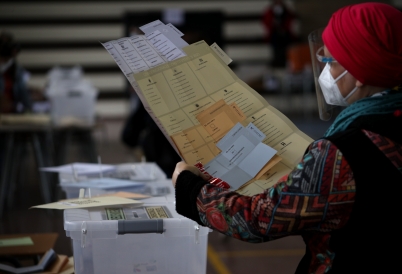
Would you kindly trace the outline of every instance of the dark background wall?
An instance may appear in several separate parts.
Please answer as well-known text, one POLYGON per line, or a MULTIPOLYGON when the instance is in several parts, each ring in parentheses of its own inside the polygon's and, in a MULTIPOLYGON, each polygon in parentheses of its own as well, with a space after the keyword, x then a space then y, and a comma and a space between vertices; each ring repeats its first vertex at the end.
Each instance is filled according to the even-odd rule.
MULTIPOLYGON (((139 1, 131 0, 109 1, 96 0, 82 1, 72 0, 68 1, 50 0, 27 1, 15 0, 2 0, 0 4, 0 30, 9 30, 22 45, 22 51, 17 60, 31 73, 29 84, 41 88, 45 86, 47 73, 54 65, 65 66, 81 65, 87 78, 92 81, 99 91, 97 109, 103 116, 123 116, 127 114, 129 107, 127 92, 127 81, 111 57, 100 43, 127 36, 127 24, 126 17, 128 13, 144 14, 150 12, 163 14, 172 9, 178 9, 186 13, 220 12, 222 16, 222 24, 213 23, 208 16, 200 16, 196 25, 216 24, 216 29, 212 28, 211 32, 222 34, 220 42, 227 54, 234 60, 232 65, 239 77, 246 81, 261 75, 267 63, 272 57, 272 51, 264 40, 264 30, 260 20, 264 9, 272 2, 264 0, 245 1, 241 0, 167 1, 139 1)), ((348 0, 327 1, 319 0, 297 0, 287 2, 294 7, 300 18, 300 34, 306 40, 309 32, 325 25, 331 14, 340 7, 349 4, 364 1, 348 0)), ((402 6, 402 0, 388 0, 383 2, 402 6)), ((192 34, 189 29, 185 29, 188 38, 192 34)))

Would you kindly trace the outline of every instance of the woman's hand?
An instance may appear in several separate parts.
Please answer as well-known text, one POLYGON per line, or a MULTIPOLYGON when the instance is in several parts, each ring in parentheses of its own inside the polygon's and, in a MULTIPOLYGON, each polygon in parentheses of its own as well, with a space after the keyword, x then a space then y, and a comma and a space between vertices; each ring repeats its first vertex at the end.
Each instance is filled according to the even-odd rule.
POLYGON ((199 176, 203 179, 207 181, 209 178, 210 180, 210 176, 203 174, 197 167, 190 165, 187 164, 183 161, 179 162, 178 162, 172 176, 172 182, 174 187, 175 187, 177 178, 180 173, 184 170, 188 170, 195 174, 195 175, 199 176))

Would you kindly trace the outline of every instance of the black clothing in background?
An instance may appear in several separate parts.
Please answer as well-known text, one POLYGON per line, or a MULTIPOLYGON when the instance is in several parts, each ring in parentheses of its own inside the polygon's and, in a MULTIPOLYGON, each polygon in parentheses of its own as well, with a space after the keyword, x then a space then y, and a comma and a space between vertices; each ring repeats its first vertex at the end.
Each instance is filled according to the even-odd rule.
POLYGON ((133 148, 138 146, 142 149, 147 162, 154 162, 165 172, 167 177, 171 178, 177 162, 181 161, 181 159, 164 135, 158 127, 145 109, 141 103, 136 110, 132 112, 126 121, 121 136, 122 142, 126 145, 133 148))

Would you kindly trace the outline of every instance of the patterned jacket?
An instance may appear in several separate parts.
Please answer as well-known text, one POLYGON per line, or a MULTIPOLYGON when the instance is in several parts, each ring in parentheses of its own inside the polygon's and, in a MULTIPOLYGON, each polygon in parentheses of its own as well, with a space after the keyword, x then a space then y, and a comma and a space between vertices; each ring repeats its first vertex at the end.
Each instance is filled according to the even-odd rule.
MULTIPOLYGON (((295 273, 327 273, 331 270, 336 254, 331 243, 331 237, 334 232, 342 231, 348 222, 354 209, 356 197, 356 186, 355 175, 346 158, 334 143, 326 139, 319 139, 310 144, 302 160, 292 172, 282 178, 272 187, 257 195, 250 197, 219 188, 204 181, 189 171, 183 171, 178 177, 176 184, 176 208, 177 212, 217 231, 240 240, 253 243, 265 242, 291 235, 301 235, 306 243, 308 252, 295 273)), ((402 142, 399 137, 398 142, 375 132, 379 132, 376 127, 364 126, 371 123, 371 119, 366 119, 357 126, 357 131, 362 132, 397 169, 402 169, 402 142), (367 130, 363 128, 369 128, 376 131, 367 130)), ((396 123, 391 119, 397 119, 400 126, 402 117, 384 117, 392 123, 396 123)), ((398 129, 391 132, 401 137, 398 129)), ((400 206, 392 210, 400 213, 400 206)), ((398 177, 398 189, 402 184, 398 177)), ((349 146, 352 150, 356 143, 349 146)), ((378 126, 383 124, 381 119, 378 126)), ((339 273, 347 273, 346 270, 339 273)), ((375 184, 379 182, 369 182, 375 184)))

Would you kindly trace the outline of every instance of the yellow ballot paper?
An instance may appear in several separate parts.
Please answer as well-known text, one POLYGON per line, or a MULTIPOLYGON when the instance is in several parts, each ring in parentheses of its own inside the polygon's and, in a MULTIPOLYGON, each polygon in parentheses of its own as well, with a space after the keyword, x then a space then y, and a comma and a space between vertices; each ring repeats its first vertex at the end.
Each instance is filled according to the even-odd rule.
POLYGON ((137 199, 143 199, 151 197, 152 196, 142 194, 140 193, 129 192, 121 191, 117 191, 119 192, 105 193, 107 194, 98 195, 97 197, 111 196, 118 197, 126 198, 137 199))
MULTIPOLYGON (((232 60, 215 44, 210 46, 203 41, 188 45, 172 40, 172 50, 182 53, 176 58, 168 60, 164 58, 157 66, 141 66, 141 70, 125 65, 132 63, 125 54, 119 54, 123 42, 126 50, 135 48, 134 37, 107 42, 103 44, 119 66, 136 92, 145 108, 173 147, 186 163, 193 165, 200 162, 214 172, 227 178, 229 186, 232 181, 236 181, 234 189, 246 195, 251 195, 261 192, 295 167, 300 160, 306 148, 314 140, 298 129, 284 114, 271 105, 257 92, 240 79, 227 65, 232 60), (265 137, 257 144, 251 144, 246 134, 240 135, 239 139, 232 140, 224 146, 228 152, 222 152, 217 143, 231 130, 239 124, 244 127, 255 126, 265 137), (249 152, 242 154, 244 158, 230 158, 231 154, 238 155, 245 151, 249 152), (243 179, 239 180, 234 174, 241 174, 243 179), (258 166, 252 164, 255 162, 262 163, 258 166)), ((145 65, 147 60, 138 53, 138 62, 145 65)), ((164 34, 159 34, 165 40, 164 34)), ((151 48, 153 43, 148 43, 151 48)))
POLYGON ((31 208, 54 209, 65 210, 63 209, 79 208, 100 207, 104 206, 121 205, 129 204, 131 205, 136 204, 140 205, 144 203, 136 200, 125 198, 113 196, 102 196, 100 197, 88 198, 84 198, 70 199, 57 202, 40 205, 31 207, 31 208))
POLYGON ((237 123, 242 121, 246 118, 242 112, 234 102, 231 106, 227 105, 223 99, 221 99, 210 107, 197 115, 197 119, 201 124, 210 136, 216 141, 220 140, 226 133, 234 127, 237 123))

